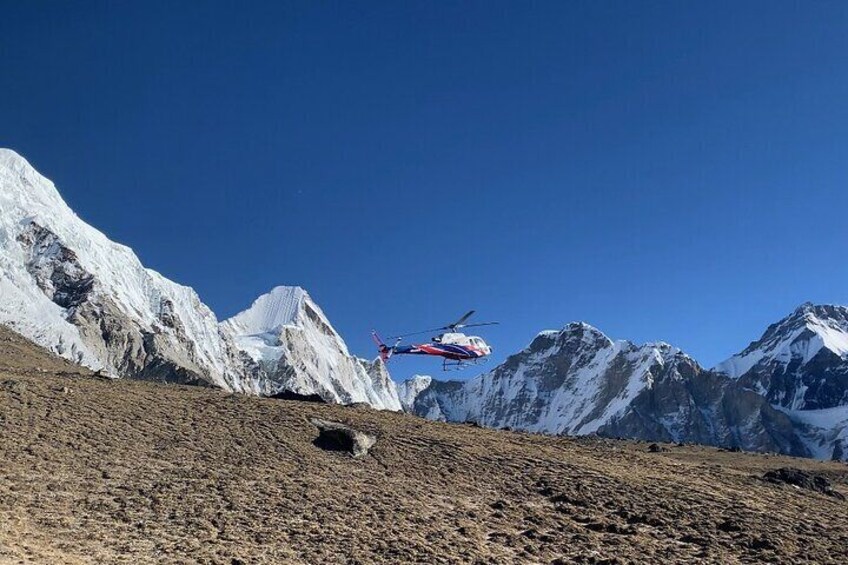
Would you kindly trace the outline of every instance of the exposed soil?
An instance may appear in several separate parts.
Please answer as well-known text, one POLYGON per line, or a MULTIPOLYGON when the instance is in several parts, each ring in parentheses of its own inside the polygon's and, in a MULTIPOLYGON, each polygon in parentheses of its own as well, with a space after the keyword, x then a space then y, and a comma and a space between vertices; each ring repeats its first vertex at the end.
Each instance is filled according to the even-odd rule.
POLYGON ((837 493, 848 494, 848 466, 777 456, 743 454, 690 446, 661 445, 668 451, 649 452, 647 443, 584 438, 568 439, 429 422, 412 416, 304 402, 239 396, 202 388, 100 379, 47 354, 6 330, 0 333, 0 563, 517 563, 744 562, 845 563, 848 546, 848 504, 833 496, 762 480, 764 472, 788 466, 829 479, 837 493), (322 450, 313 443, 319 433, 309 418, 339 421, 380 438, 367 455, 356 459, 342 451, 322 450))

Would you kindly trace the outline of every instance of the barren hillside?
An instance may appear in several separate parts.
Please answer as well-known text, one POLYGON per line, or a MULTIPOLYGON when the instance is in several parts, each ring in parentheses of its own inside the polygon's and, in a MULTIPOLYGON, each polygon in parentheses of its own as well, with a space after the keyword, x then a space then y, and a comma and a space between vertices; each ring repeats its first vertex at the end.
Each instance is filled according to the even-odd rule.
POLYGON ((668 451, 650 452, 645 442, 557 438, 430 422, 411 416, 365 409, 240 396, 203 388, 100 379, 49 355, 7 330, 0 329, 0 562, 77 563, 449 563, 682 562, 697 559, 724 563, 762 561, 844 563, 848 537, 848 503, 836 497, 760 479, 765 471, 792 466, 829 479, 838 494, 848 495, 848 468, 844 464, 727 452, 691 446, 660 446, 668 451), (339 421, 379 436, 376 446, 362 459, 314 446, 317 430, 308 420, 313 417, 339 421))

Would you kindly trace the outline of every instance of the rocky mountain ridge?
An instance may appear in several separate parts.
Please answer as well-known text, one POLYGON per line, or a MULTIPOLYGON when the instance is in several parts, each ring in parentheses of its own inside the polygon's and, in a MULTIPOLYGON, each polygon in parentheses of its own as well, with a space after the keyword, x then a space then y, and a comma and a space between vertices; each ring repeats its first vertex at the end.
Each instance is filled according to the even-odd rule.
POLYGON ((614 341, 586 323, 571 323, 560 331, 541 332, 529 346, 494 369, 468 381, 432 381, 427 383, 419 376, 415 382, 400 385, 402 399, 410 411, 430 419, 459 422, 472 421, 488 427, 502 427, 553 434, 618 436, 658 441, 689 442, 828 459, 848 459, 848 399, 845 391, 848 344, 848 308, 804 304, 789 316, 768 329, 763 336, 738 355, 708 371, 681 350, 662 342, 638 346, 626 341, 614 341))
POLYGON ((396 391, 384 368, 356 359, 306 292, 298 287, 279 287, 256 301, 250 309, 221 324, 192 288, 180 285, 145 267, 131 249, 114 242, 79 218, 66 204, 52 182, 40 175, 24 158, 9 149, 0 149, 0 323, 67 359, 114 377, 163 381, 219 387, 231 391, 255 394, 274 394, 286 389, 303 394, 317 394, 329 402, 366 402, 378 408, 401 409, 396 391), (286 311, 261 312, 258 306, 282 298, 286 311), (258 319, 262 314, 280 319, 258 319))

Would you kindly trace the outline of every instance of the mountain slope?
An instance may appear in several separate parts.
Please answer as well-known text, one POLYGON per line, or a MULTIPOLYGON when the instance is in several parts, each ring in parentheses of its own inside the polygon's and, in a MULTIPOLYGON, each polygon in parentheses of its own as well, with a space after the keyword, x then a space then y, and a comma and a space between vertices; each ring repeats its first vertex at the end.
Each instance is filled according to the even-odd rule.
POLYGON ((793 421, 798 434, 812 454, 819 458, 848 459, 848 307, 805 303, 785 318, 767 328, 762 337, 738 354, 718 365, 714 370, 736 380, 741 387, 758 393, 793 421))
POLYGON ((272 395, 284 390, 303 395, 318 394, 326 400, 339 403, 366 402, 375 407, 397 410, 401 408, 394 382, 390 378, 381 362, 370 363, 351 356, 345 343, 306 291, 299 287, 284 287, 280 286, 260 297, 247 309, 222 323, 223 332, 233 337, 240 350, 245 354, 253 368, 252 377, 263 394, 272 395))
POLYGON ((220 336, 216 317, 191 288, 179 285, 144 267, 130 248, 111 241, 104 235, 81 220, 63 201, 52 183, 40 175, 22 157, 9 150, 0 148, 0 322, 69 359, 116 376, 204 384, 239 390, 243 387, 233 344, 220 336))
POLYGON ((0 323, 68 359, 112 376, 214 386, 234 391, 259 394, 288 390, 304 394, 318 394, 332 402, 367 402, 379 408, 401 409, 395 388, 383 367, 355 359, 320 309, 302 289, 281 287, 258 299, 252 307, 222 325, 193 289, 175 283, 143 266, 131 249, 114 242, 79 218, 64 202, 53 184, 34 170, 25 159, 9 149, 0 150, 0 323))
POLYGON ((773 408, 759 395, 746 391, 729 378, 706 371, 680 350, 664 343, 637 346, 627 341, 613 341, 596 329, 584 323, 572 323, 559 332, 543 332, 523 351, 510 357, 498 368, 465 382, 433 382, 416 396, 411 411, 428 418, 450 421, 474 421, 482 425, 557 434, 579 435, 592 434, 742 447, 749 450, 776 451, 798 455, 810 455, 804 444, 796 437, 789 417, 773 408))
POLYGON ((411 412, 413 408, 416 398, 433 383, 433 379, 429 376, 419 375, 414 376, 398 384, 397 389, 400 402, 404 411, 411 412))
POLYGON ((738 380, 742 385, 763 395, 773 404, 789 410, 808 410, 834 408, 848 404, 848 307, 806 303, 782 320, 770 326, 760 339, 750 344, 746 349, 717 366, 715 370, 738 380))
POLYGON ((559 438, 429 422, 398 413, 235 395, 212 389, 82 377, 59 363, 0 328, 0 513, 0 563, 122 564, 171 563, 331 564, 340 563, 694 563, 838 563, 844 561, 848 520, 844 501, 812 491, 760 481, 765 472, 790 465, 830 480, 837 492, 848 495, 848 480, 844 464, 716 451, 713 447, 664 445, 668 452, 650 454, 644 444, 595 438, 559 438), (314 445, 318 433, 309 418, 338 421, 379 437, 369 456, 353 459, 343 452, 325 451, 314 445))

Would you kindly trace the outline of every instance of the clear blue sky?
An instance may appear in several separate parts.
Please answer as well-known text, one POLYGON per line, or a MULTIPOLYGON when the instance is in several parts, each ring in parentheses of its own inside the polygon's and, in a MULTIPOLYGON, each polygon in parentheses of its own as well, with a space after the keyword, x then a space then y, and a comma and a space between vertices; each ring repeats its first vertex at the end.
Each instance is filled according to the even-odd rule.
MULTIPOLYGON (((804 301, 848 303, 848 2, 267 2, 4 2, 0 21, 0 145, 18 150, 56 184, 75 211, 114 239, 132 246, 147 265, 196 290, 221 318, 234 314, 276 284, 300 284, 310 291, 357 354, 373 355, 368 332, 373 326, 388 334, 439 325, 472 308, 504 324, 483 333, 496 348, 496 361, 524 346, 540 330, 583 319, 615 338, 670 341, 710 366, 745 346, 770 324, 804 301)), ((401 358, 394 366, 394 378, 435 370, 435 363, 401 358)))

